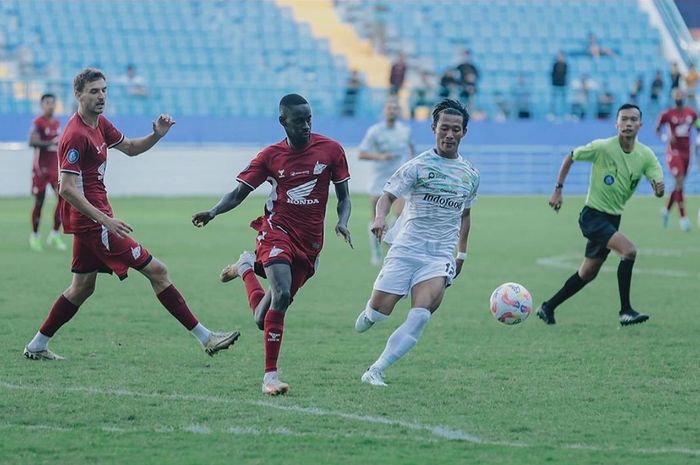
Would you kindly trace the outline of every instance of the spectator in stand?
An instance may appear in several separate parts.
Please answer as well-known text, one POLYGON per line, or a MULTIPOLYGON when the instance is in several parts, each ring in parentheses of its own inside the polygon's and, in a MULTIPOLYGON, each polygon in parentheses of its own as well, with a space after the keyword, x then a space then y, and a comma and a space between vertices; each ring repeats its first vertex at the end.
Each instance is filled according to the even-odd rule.
POLYGON ((372 40, 375 51, 380 54, 384 54, 386 51, 386 25, 389 8, 388 2, 385 0, 375 0, 372 12, 372 25, 371 23, 372 40))
POLYGON ((644 83, 643 76, 640 75, 630 88, 629 99, 629 103, 636 105, 640 105, 639 98, 643 91, 644 87, 644 83))
POLYGON ((126 70, 126 74, 118 78, 117 82, 126 86, 126 91, 129 96, 141 98, 147 98, 149 95, 149 89, 144 78, 136 73, 135 65, 129 64, 126 70))
POLYGON ((597 89, 597 83, 590 78, 585 72, 579 79, 575 79, 572 83, 572 104, 571 115, 576 119, 585 119, 590 105, 590 96, 591 92, 597 89))
POLYGON ((505 95, 500 91, 494 91, 494 103, 497 110, 495 115, 494 120, 498 122, 504 122, 511 117, 511 106, 509 101, 505 95))
POLYGON ((455 72, 452 68, 448 68, 443 74, 440 79, 439 97, 443 99, 456 97, 457 90, 459 86, 459 81, 455 76, 455 72))
POLYGON ((460 96, 469 111, 474 111, 476 94, 478 90, 478 86, 479 72, 477 66, 473 63, 470 49, 464 49, 461 63, 457 66, 457 70, 460 74, 459 78, 461 86, 460 96))
POLYGON ((661 70, 657 69, 653 80, 650 87, 650 95, 649 108, 651 112, 655 115, 659 110, 661 106, 661 97, 663 92, 664 84, 661 70))
POLYGON ((347 81, 341 114, 347 117, 354 117, 356 113, 356 110, 359 93, 364 85, 363 81, 358 70, 353 70, 350 75, 347 81))
POLYGON ((416 109, 420 107, 426 108, 430 110, 434 106, 435 94, 435 85, 432 74, 426 70, 422 70, 418 82, 413 87, 411 91, 410 106, 410 115, 411 119, 415 118, 416 109))
POLYGON ((602 47, 599 42, 595 34, 589 32, 588 36, 586 49, 588 54, 593 58, 596 59, 600 58, 601 56, 605 56, 613 58, 617 56, 617 53, 612 49, 606 47, 602 47))
POLYGON ((405 55, 400 51, 396 60, 391 67, 389 80, 390 86, 390 94, 394 95, 398 94, 403 86, 407 69, 407 65, 405 55))
POLYGON ((682 76, 678 65, 675 61, 671 66, 670 77, 671 85, 670 89, 670 93, 673 94, 673 90, 680 87, 680 83, 682 76))
POLYGON ((687 102, 691 108, 695 109, 697 108, 696 95, 696 90, 698 82, 700 79, 700 75, 697 71, 694 64, 690 63, 688 67, 688 71, 684 79, 686 87, 685 92, 687 102))
POLYGON ((597 118, 601 120, 605 120, 609 119, 612 112, 613 111, 614 101, 615 100, 614 95, 610 90, 607 83, 604 82, 601 87, 597 95, 597 108, 596 112, 597 118))
POLYGON ((552 92, 550 106, 550 118, 559 117, 565 112, 567 97, 567 88, 568 66, 563 51, 559 51, 552 68, 551 77, 552 92))
POLYGON ((531 89, 524 74, 520 73, 512 90, 512 96, 516 114, 519 119, 529 119, 531 116, 531 89))

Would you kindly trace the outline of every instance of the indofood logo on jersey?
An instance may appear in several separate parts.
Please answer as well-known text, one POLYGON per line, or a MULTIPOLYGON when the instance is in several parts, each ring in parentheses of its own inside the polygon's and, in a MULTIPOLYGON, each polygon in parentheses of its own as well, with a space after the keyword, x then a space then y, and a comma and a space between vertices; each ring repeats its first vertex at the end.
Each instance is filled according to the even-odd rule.
POLYGON ((311 199, 307 198, 313 190, 317 182, 317 178, 287 191, 287 203, 298 205, 310 205, 319 203, 319 199, 311 199))
POLYGON ((427 201, 445 208, 458 209, 456 210, 462 209, 463 201, 459 200, 453 200, 437 195, 426 193, 422 200, 427 201))

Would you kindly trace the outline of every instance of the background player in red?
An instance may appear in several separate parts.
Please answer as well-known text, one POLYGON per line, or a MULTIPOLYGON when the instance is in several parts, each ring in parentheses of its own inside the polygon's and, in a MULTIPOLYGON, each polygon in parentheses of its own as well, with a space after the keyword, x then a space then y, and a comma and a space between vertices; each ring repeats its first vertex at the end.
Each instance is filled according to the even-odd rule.
POLYGON ((664 228, 668 226, 668 215, 675 201, 678 205, 680 216, 680 226, 682 230, 687 231, 691 228, 685 210, 683 188, 690 161, 690 136, 691 130, 695 125, 698 116, 694 110, 684 105, 684 95, 682 90, 678 88, 673 90, 672 97, 676 106, 667 110, 660 115, 656 128, 656 133, 660 138, 663 126, 668 124, 669 128, 667 139, 666 159, 670 172, 674 176, 675 184, 665 206, 662 210, 662 219, 664 228))
MULTIPOLYGON (((42 114, 33 120, 29 138, 29 145, 34 148, 34 157, 32 167, 32 194, 36 200, 31 214, 32 232, 29 239, 30 248, 35 251, 39 251, 43 249, 40 238, 39 231, 40 218, 46 192, 46 188, 50 185, 56 194, 58 193, 58 167, 57 148, 59 137, 60 122, 54 116, 56 105, 56 97, 52 94, 43 94, 40 99, 42 114)), ((60 250, 66 250, 66 246, 61 237, 59 229, 61 224, 60 215, 60 202, 58 202, 54 213, 53 229, 47 238, 47 243, 60 250)))
POLYGON ((136 156, 148 150, 164 136, 175 122, 170 116, 162 115, 153 123, 151 135, 136 139, 128 139, 102 115, 107 99, 106 78, 100 70, 87 68, 74 78, 74 92, 79 104, 78 111, 68 121, 58 147, 61 177, 58 192, 64 200, 61 212, 65 231, 74 235, 72 268, 73 276, 71 285, 59 296, 39 330, 23 351, 26 358, 37 360, 58 360, 63 358, 48 349, 48 342, 58 329, 75 315, 81 305, 94 291, 98 272, 115 273, 121 280, 125 279, 129 268, 134 268, 148 278, 157 297, 163 306, 200 341, 206 352, 211 355, 232 345, 239 336, 239 332, 213 333, 202 325, 191 312, 182 296, 169 279, 167 267, 131 237, 132 227, 124 221, 114 218, 104 183, 108 148, 116 148, 129 156, 136 156))
POLYGON ((277 363, 284 327, 285 313, 297 291, 314 274, 323 244, 324 222, 330 182, 334 183, 337 199, 338 222, 334 230, 352 247, 351 236, 347 226, 351 210, 351 203, 348 187, 349 171, 344 151, 338 143, 326 137, 311 133, 311 109, 307 101, 299 94, 290 94, 281 98, 279 122, 284 127, 287 138, 262 150, 238 176, 239 185, 231 192, 225 195, 211 210, 194 214, 192 221, 195 226, 202 227, 218 215, 236 207, 255 189, 267 180, 272 186, 270 197, 265 205, 264 215, 253 221, 250 226, 258 232, 255 255, 244 251, 239 260, 222 271, 221 278, 224 283, 241 275, 244 282, 249 302, 259 328, 264 331, 265 359, 265 372, 261 391, 268 395, 286 394, 289 386, 278 379, 277 363), (268 278, 271 289, 266 295, 255 274, 268 278))

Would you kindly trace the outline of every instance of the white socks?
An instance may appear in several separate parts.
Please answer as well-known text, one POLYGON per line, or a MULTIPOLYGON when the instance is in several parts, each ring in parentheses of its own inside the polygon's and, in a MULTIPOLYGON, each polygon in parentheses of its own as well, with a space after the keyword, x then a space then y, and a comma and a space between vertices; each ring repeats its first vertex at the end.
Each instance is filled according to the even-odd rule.
POLYGON ((394 331, 388 340, 385 348, 383 352, 371 368, 383 371, 401 358, 415 346, 431 316, 430 311, 424 308, 412 308, 409 312, 406 321, 394 331))
POLYGON ((47 349, 48 343, 51 338, 42 334, 41 332, 37 332, 33 339, 29 343, 27 346, 27 349, 32 352, 40 352, 47 349))
POLYGON ((189 332, 199 340, 202 345, 206 345, 211 337, 211 331, 209 330, 200 323, 199 323, 189 332))

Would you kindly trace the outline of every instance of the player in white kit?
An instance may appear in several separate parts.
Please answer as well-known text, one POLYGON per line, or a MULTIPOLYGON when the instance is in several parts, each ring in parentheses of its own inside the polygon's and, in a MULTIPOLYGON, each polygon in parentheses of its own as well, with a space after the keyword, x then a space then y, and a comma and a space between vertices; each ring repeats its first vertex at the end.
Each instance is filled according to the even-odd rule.
MULTIPOLYGON (((411 141, 410 127, 398 120, 400 109, 398 102, 394 99, 390 99, 384 105, 384 120, 370 127, 367 131, 360 145, 359 159, 371 161, 372 167, 370 178, 370 204, 373 219, 377 202, 383 192, 384 185, 396 170, 415 155, 414 147, 411 141)), ((381 243, 373 233, 370 237, 371 263, 375 265, 381 264, 381 243)), ((398 218, 403 207, 403 199, 398 199, 394 204, 394 213, 398 218)))
POLYGON ((406 195, 408 199, 390 249, 375 283, 370 300, 357 318, 355 329, 359 332, 365 332, 376 322, 386 320, 399 300, 410 293, 411 305, 406 321, 392 333, 382 354, 362 376, 362 382, 377 386, 386 386, 383 372, 415 346, 430 318, 440 305, 446 288, 460 272, 467 254, 467 243, 470 227, 470 211, 478 190, 480 176, 477 170, 459 154, 459 144, 466 132, 469 119, 468 111, 458 101, 446 99, 434 107, 432 129, 436 136, 436 147, 421 154, 403 165, 385 184, 384 191, 377 204, 376 213, 371 230, 380 239, 387 229, 386 218, 394 201, 406 195), (456 245, 458 252, 454 255, 456 245))

